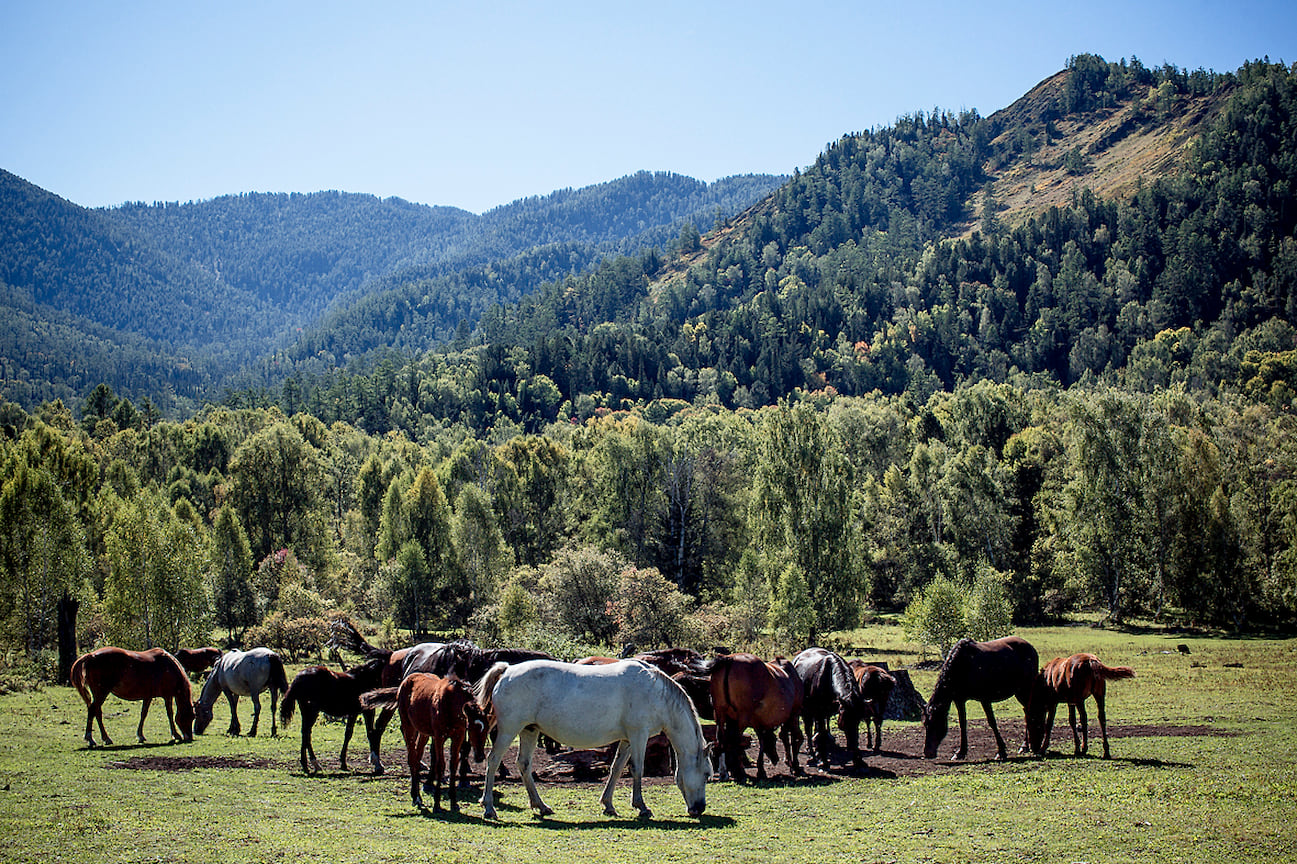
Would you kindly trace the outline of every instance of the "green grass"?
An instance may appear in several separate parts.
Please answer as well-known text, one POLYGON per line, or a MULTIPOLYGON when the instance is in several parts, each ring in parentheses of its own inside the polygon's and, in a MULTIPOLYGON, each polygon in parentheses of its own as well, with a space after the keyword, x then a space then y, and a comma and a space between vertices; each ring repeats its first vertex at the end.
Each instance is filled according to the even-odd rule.
MULTIPOLYGON (((1056 755, 890 779, 809 779, 743 787, 723 783, 709 786, 707 816, 689 820, 674 785, 651 785, 644 791, 655 821, 632 820, 628 788, 619 788, 615 800, 625 819, 603 817, 596 785, 540 784, 556 815, 542 822, 529 815, 520 786, 506 783, 499 824, 482 823, 479 804, 466 800, 461 817, 421 815, 410 806, 396 729, 384 741, 390 774, 370 777, 362 741, 352 740, 352 774, 336 771, 341 725, 317 727, 315 738, 326 776, 303 777, 297 764, 298 722, 277 739, 205 735, 188 745, 135 746, 133 733, 139 705, 110 698, 105 719, 119 747, 87 751, 82 740, 85 710, 70 688, 52 688, 0 697, 0 860, 8 862, 100 861, 539 862, 603 861, 882 862, 1083 861, 1220 862, 1293 860, 1297 805, 1297 640, 1237 640, 1071 628, 1018 631, 1036 645, 1042 658, 1091 649, 1111 665, 1134 665, 1139 677, 1109 686, 1110 726, 1181 726, 1181 734, 1114 737, 1112 761, 1056 755), (159 757, 189 760, 222 757, 225 768, 165 771, 113 766, 126 761, 159 757), (1186 727, 1206 727, 1215 734, 1183 734, 1186 727)), ((851 634, 850 644, 881 649, 896 666, 918 658, 894 628, 879 627, 851 634)), ((165 714, 156 704, 145 729, 152 742, 167 738, 165 714)), ((914 672, 920 692, 929 693, 934 673, 914 672)), ((1055 732, 1055 753, 1070 753, 1070 737, 1055 732)), ((222 702, 211 730, 219 733, 228 718, 222 702)))

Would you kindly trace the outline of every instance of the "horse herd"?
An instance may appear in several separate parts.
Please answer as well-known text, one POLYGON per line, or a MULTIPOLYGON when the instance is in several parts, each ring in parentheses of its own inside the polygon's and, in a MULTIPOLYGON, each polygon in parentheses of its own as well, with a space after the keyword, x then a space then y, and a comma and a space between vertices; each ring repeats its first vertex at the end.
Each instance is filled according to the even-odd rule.
MULTIPOLYGON (((156 648, 141 653, 107 646, 79 657, 72 667, 72 683, 87 705, 85 740, 92 749, 94 721, 105 744, 110 744, 101 709, 108 694, 143 702, 136 736, 143 743, 143 724, 153 697, 164 700, 173 739, 187 741, 210 725, 213 704, 225 693, 231 709, 230 735, 240 734, 237 697, 251 696, 255 708, 249 735, 257 735, 263 690, 271 693, 272 737, 301 711, 300 762, 304 773, 320 772, 310 733, 320 714, 347 719, 339 765, 347 771, 347 751, 357 718, 364 718, 373 771, 381 774, 380 739, 393 714, 399 716, 409 766, 411 802, 423 809, 419 782, 425 748, 431 756, 423 791, 434 793, 434 811, 441 810, 442 780, 447 771, 450 808, 458 811, 457 779, 467 772, 470 749, 476 762, 486 761, 482 801, 485 818, 495 818, 494 785, 506 751, 517 738, 516 766, 535 812, 549 814, 532 777, 533 753, 542 739, 584 749, 617 744, 601 799, 606 814, 616 815, 612 797, 615 784, 629 764, 633 780, 632 803, 643 819, 652 816, 640 791, 649 739, 664 735, 674 756, 675 780, 691 817, 705 812, 705 783, 715 774, 746 780, 744 732, 751 728, 757 741, 757 778, 765 778, 765 758, 777 765, 780 740, 793 775, 803 774, 798 759, 803 743, 808 744, 808 764, 826 764, 834 741, 827 724, 835 716, 854 766, 864 767, 858 728, 864 723, 867 749, 880 750, 883 713, 896 679, 883 667, 845 659, 824 648, 809 648, 792 658, 767 661, 750 654, 728 653, 707 658, 686 648, 660 649, 625 658, 589 657, 570 663, 526 649, 483 649, 469 642, 425 643, 395 651, 372 646, 346 621, 337 623, 332 644, 363 656, 361 664, 338 672, 325 666, 307 666, 289 683, 280 657, 267 648, 222 653, 214 647, 172 654, 156 648), (211 667, 197 700, 191 701, 190 676, 211 667), (715 743, 708 743, 701 720, 711 720, 715 743)), ((1046 753, 1058 704, 1067 703, 1076 755, 1088 752, 1087 698, 1096 702, 1105 758, 1109 758, 1104 682, 1134 676, 1129 667, 1108 667, 1091 653, 1055 659, 1040 669, 1036 650, 1025 640, 1012 636, 987 642, 961 641, 948 653, 923 713, 926 758, 934 758, 948 731, 950 706, 954 704, 961 729, 955 760, 968 755, 966 702, 981 703, 996 742, 998 760, 1008 758, 992 704, 1015 697, 1024 709, 1026 739, 1021 752, 1046 753)))

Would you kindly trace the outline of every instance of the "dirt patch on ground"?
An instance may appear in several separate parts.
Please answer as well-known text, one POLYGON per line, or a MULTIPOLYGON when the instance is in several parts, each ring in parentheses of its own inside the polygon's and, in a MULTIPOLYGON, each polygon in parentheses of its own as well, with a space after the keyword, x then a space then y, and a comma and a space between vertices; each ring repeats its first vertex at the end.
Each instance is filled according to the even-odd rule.
MULTIPOLYGON (((960 763, 949 759, 958 742, 958 727, 952 716, 952 729, 935 760, 923 759, 923 730, 917 723, 884 724, 882 750, 865 754, 865 767, 859 771, 850 763, 841 734, 828 766, 807 766, 805 748, 798 759, 807 776, 825 778, 893 778, 965 770, 994 764, 995 740, 984 720, 969 720, 969 756, 960 763)), ((218 770, 273 770, 297 773, 301 770, 296 758, 275 759, 220 756, 143 755, 111 760, 106 767, 116 769, 167 771, 218 770)), ((548 754, 538 749, 534 761, 536 778, 545 783, 600 784, 606 776, 607 762, 601 753, 585 751, 548 754)), ((1137 725, 1109 725, 1109 738, 1230 736, 1238 733, 1207 725, 1137 725)), ((404 751, 398 735, 384 739, 383 758, 389 777, 408 776, 404 751)), ((1002 719, 1000 725, 1011 759, 1031 759, 1016 752, 1023 742, 1023 721, 1002 719)), ((1073 749, 1066 723, 1055 726, 1051 754, 1070 756, 1073 749)), ((348 757, 353 773, 363 774, 369 771, 367 751, 353 745, 348 757)), ((767 773, 773 781, 786 781, 792 776, 780 745, 780 765, 772 767, 767 763, 767 773)), ((337 757, 320 754, 324 774, 338 774, 337 757)), ((1102 752, 1097 722, 1091 721, 1092 756, 1102 752)), ((667 773, 645 778, 646 783, 672 783, 667 773)), ((517 777, 512 750, 503 762, 513 777, 517 777)), ((469 779, 480 783, 482 766, 476 765, 469 779)), ((757 755, 754 744, 747 751, 753 766, 757 755)), ((1126 756, 1119 746, 1113 748, 1113 758, 1126 756)), ((292 738, 294 752, 298 739, 292 738)))

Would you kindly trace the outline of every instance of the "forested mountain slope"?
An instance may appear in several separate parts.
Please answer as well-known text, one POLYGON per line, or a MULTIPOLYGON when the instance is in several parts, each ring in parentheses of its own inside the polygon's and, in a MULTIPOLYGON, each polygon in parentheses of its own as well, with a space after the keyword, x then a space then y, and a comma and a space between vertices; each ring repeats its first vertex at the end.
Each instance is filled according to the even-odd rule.
MULTIPOLYGON (((451 335, 464 315, 470 328, 487 305, 516 298, 545 280, 581 270, 603 255, 667 241, 686 223, 707 226, 758 199, 782 179, 757 175, 704 183, 677 175, 642 173, 595 186, 516 201, 480 216, 462 210, 338 192, 240 195, 184 204, 131 204, 95 211, 80 208, 9 173, 0 174, 0 298, 7 313, 0 340, 6 396, 27 405, 58 397, 75 404, 100 381, 130 396, 152 394, 167 413, 192 409, 233 380, 247 382, 269 373, 277 386, 283 375, 276 360, 256 360, 327 324, 326 314, 360 322, 328 337, 343 359, 386 346, 427 348, 433 340, 451 335), (505 265, 521 274, 504 291, 464 297, 426 328, 385 314, 402 300, 373 300, 387 291, 410 293, 409 285, 524 254, 537 246, 564 244, 562 265, 526 279, 527 265, 505 265), (86 333, 87 350, 78 348, 78 333, 86 333)), ((313 342, 293 353, 314 359, 320 351, 313 342)), ((481 281, 467 278, 468 291, 481 281)))

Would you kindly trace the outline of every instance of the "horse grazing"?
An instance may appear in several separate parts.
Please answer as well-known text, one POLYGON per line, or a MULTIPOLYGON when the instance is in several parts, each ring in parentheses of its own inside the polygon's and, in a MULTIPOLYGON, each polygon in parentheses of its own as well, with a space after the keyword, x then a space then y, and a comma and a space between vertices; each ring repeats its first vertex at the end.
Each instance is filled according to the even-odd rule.
POLYGON ((272 737, 278 736, 275 718, 279 694, 287 691, 289 685, 282 660, 277 653, 268 648, 260 647, 245 651, 231 651, 220 658, 204 683, 198 699, 194 704, 195 721, 194 733, 203 734, 213 718, 213 706, 220 694, 224 693, 230 706, 231 720, 226 734, 235 736, 240 734, 241 728, 237 712, 237 704, 239 696, 248 696, 254 701, 254 715, 249 737, 256 737, 261 709, 260 693, 269 689, 271 703, 272 737))
POLYGON ((845 733, 849 751, 856 769, 864 767, 858 739, 860 721, 863 716, 864 706, 856 679, 850 667, 842 657, 827 649, 812 647, 804 650, 795 656, 792 663, 803 683, 804 695, 801 717, 810 754, 808 764, 829 765, 829 738, 827 718, 836 713, 839 728, 845 733), (817 755, 817 740, 823 743, 817 755))
POLYGON ((884 668, 853 659, 849 664, 856 679, 862 702, 862 719, 866 733, 866 747, 870 747, 877 753, 881 746, 881 729, 888 700, 897 680, 884 668))
POLYGON ((1062 701, 1068 704, 1070 725, 1073 733, 1075 756, 1088 752, 1088 720, 1085 707, 1085 700, 1092 696, 1096 703, 1103 744, 1103 759, 1110 759, 1105 706, 1106 681, 1135 677, 1135 671, 1129 667, 1107 667, 1092 653, 1079 653, 1066 658, 1053 658, 1036 676, 1027 708, 1027 726, 1028 742, 1033 753, 1044 755, 1048 749, 1057 705, 1062 701), (1078 736, 1077 721, 1079 711, 1081 728, 1078 736))
POLYGON ((190 649, 182 648, 177 650, 174 655, 188 674, 193 675, 200 674, 213 666, 222 655, 221 650, 213 645, 201 648, 190 649))
POLYGON ((378 688, 384 664, 382 659, 373 659, 347 672, 335 672, 324 666, 311 666, 300 671, 289 686, 280 709, 280 723, 286 728, 292 719, 295 706, 301 703, 302 723, 300 758, 304 774, 312 773, 308 763, 308 756, 316 774, 321 770, 312 746, 311 735, 312 728, 321 713, 334 717, 347 717, 340 759, 341 770, 348 770, 346 759, 348 746, 353 733, 356 717, 363 714, 371 749, 370 758, 376 773, 381 773, 373 733, 373 710, 365 709, 360 702, 361 693, 378 688))
POLYGON ((768 663, 751 654, 738 653, 717 657, 703 664, 703 671, 710 672, 710 687, 716 731, 716 744, 726 761, 721 773, 723 778, 728 768, 740 780, 747 780, 739 738, 745 728, 752 728, 758 740, 757 779, 766 779, 764 760, 768 753, 772 765, 779 764, 774 730, 779 730, 793 775, 802 774, 797 755, 803 738, 798 723, 804 696, 802 681, 795 668, 784 657, 768 663))
POLYGON ((968 700, 980 701, 997 743, 997 760, 1007 760, 1006 747, 995 720, 992 703, 1014 697, 1026 708, 1038 666, 1038 652, 1025 640, 1014 635, 986 642, 976 642, 970 639, 961 640, 951 650, 942 666, 931 698, 924 711, 925 743, 924 758, 935 758, 939 746, 948 731, 948 716, 951 703, 956 705, 961 733, 961 743, 952 758, 963 759, 967 754, 967 726, 965 704, 968 700))
POLYGON ((189 678, 176 658, 159 647, 137 652, 115 647, 104 647, 83 655, 76 660, 71 669, 71 682, 87 705, 85 740, 90 748, 97 746, 92 735, 92 722, 96 720, 105 746, 113 744, 103 723, 102 708, 108 695, 113 694, 125 700, 143 701, 136 735, 140 743, 145 743, 143 727, 152 699, 158 696, 164 700, 173 740, 193 741, 193 713, 189 678))
POLYGON ((424 805, 420 793, 419 776, 424 749, 431 742, 430 772, 423 789, 434 793, 434 812, 441 811, 441 785, 445 764, 444 747, 449 740, 449 796, 451 809, 458 813, 457 776, 461 750, 466 740, 473 749, 475 761, 483 761, 487 726, 487 719, 469 686, 456 677, 445 678, 427 673, 412 673, 396 687, 379 689, 362 695, 360 704, 367 709, 396 706, 400 719, 410 773, 410 792, 414 806, 423 810, 424 805))
POLYGON ((485 818, 496 818, 493 796, 494 776, 512 740, 518 738, 517 766, 527 790, 531 807, 544 816, 554 812, 539 797, 532 773, 532 758, 540 733, 577 748, 593 748, 619 742, 601 798, 606 815, 617 816, 612 800, 614 786, 630 761, 633 779, 632 803, 642 818, 652 817, 641 790, 647 742, 654 735, 665 732, 676 756, 675 780, 691 816, 700 816, 705 810, 705 787, 710 768, 701 726, 688 695, 664 673, 641 662, 628 660, 611 664, 586 666, 537 659, 513 665, 496 663, 475 686, 478 704, 495 718, 499 734, 488 756, 482 800, 485 818))

